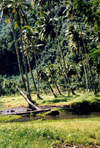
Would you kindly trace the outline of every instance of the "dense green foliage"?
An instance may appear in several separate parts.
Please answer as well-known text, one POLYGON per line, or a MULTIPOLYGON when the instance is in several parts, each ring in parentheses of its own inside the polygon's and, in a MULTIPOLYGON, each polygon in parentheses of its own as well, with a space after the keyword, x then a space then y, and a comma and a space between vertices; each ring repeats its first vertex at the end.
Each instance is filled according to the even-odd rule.
MULTIPOLYGON (((29 80, 31 91, 36 90, 36 94, 41 88, 47 93, 50 88, 55 97, 55 94, 51 86, 59 91, 63 91, 67 90, 69 93, 69 87, 74 95, 74 90, 79 90, 79 88, 87 89, 87 91, 94 91, 96 94, 100 89, 100 28, 100 4, 99 0, 92 0, 88 1, 84 0, 80 1, 78 0, 48 1, 28 1, 34 5, 31 9, 27 0, 25 3, 20 0, 18 2, 20 7, 19 9, 17 5, 16 0, 13 0, 10 6, 10 1, 6 2, 7 1, 2 2, 1 15, 3 10, 3 17, 0 24, 0 75, 1 73, 0 82, 0 88, 1 86, 0 94, 7 94, 16 93, 15 85, 17 85, 21 88, 25 87, 21 81, 19 74, 18 64, 17 60, 18 58, 18 54, 16 57, 16 47, 13 35, 15 29, 16 40, 18 51, 19 49, 19 56, 21 60, 21 64, 23 69, 21 74, 29 72, 29 80), (33 71, 36 87, 32 84, 31 74, 29 65, 29 61, 33 71), (14 22, 14 28, 12 31, 12 19, 14 22), (24 59, 28 63, 25 65, 24 59), (9 85, 5 85, 6 82, 9 85), (14 1, 16 5, 13 4, 14 1), (12 13, 12 18, 10 17, 12 13), (27 5, 27 7, 23 6, 27 5), (27 67, 27 69, 24 68, 27 67), (9 89, 9 91, 6 90, 9 89)), ((22 77, 23 83, 25 79, 26 86, 28 87, 28 82, 27 75, 24 75, 24 80, 22 77)), ((29 91, 29 88, 26 89, 29 91)))

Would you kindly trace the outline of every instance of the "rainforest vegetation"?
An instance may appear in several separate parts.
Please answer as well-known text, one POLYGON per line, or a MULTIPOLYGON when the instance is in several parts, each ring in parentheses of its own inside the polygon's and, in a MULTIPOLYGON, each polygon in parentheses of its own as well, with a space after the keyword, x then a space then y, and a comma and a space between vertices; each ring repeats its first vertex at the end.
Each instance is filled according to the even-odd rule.
POLYGON ((100 91, 100 0, 48 0, 7 0, 0 0, 0 95, 9 95, 17 93, 16 85, 21 89, 26 92, 27 97, 31 100, 31 93, 37 94, 37 99, 42 99, 42 93, 46 93, 51 92, 56 98, 59 93, 60 96, 64 90, 68 96, 71 94, 76 96, 76 90, 78 91, 82 90, 96 94, 100 91))
POLYGON ((3 148, 58 148, 78 147, 94 147, 96 148, 100 147, 100 0, 0 0, 0 147, 3 148), (39 114, 34 116, 35 111, 30 108, 28 108, 26 102, 20 94, 19 96, 19 88, 25 94, 30 102, 39 109, 54 106, 56 107, 50 111, 60 113, 55 115, 52 119, 48 119, 47 116, 48 112, 39 114), (23 116, 24 112, 14 115, 14 108, 26 108, 28 113, 27 116, 23 116), (6 110, 7 114, 5 116, 2 112, 6 110), (66 113, 66 119, 64 115, 64 118, 62 113, 66 113), (70 111, 70 118, 67 116, 70 111), (77 117, 74 116, 76 111, 77 117), (59 118, 60 115, 63 118, 59 118), (58 108, 62 106, 59 110, 58 108))

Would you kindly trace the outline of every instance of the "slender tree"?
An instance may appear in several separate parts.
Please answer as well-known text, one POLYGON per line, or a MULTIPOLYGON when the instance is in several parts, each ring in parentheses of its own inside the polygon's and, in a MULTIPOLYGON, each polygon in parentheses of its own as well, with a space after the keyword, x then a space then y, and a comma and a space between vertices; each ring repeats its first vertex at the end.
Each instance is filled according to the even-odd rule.
MULTIPOLYGON (((45 1, 45 0, 42 1, 43 0, 41 0, 39 1, 38 2, 39 7, 40 6, 44 6, 47 2, 50 9, 50 15, 52 19, 52 22, 55 32, 58 43, 59 51, 60 49, 61 56, 63 63, 64 71, 66 72, 64 72, 66 77, 67 83, 68 83, 70 88, 73 95, 75 95, 75 93, 72 88, 70 80, 67 74, 69 72, 67 70, 65 61, 63 53, 60 42, 57 30, 55 23, 54 16, 53 18, 53 13, 52 1, 50 0, 45 1)), ((53 2, 58 3, 60 3, 60 1, 54 0, 53 2)))
POLYGON ((26 85, 24 79, 22 67, 20 58, 19 53, 19 49, 18 49, 16 36, 14 26, 15 28, 14 22, 15 22, 14 18, 13 7, 13 3, 10 1, 4 1, 2 2, 2 6, 1 15, 2 13, 1 19, 3 16, 8 20, 10 20, 7 22, 11 22, 12 30, 13 30, 13 34, 15 42, 16 53, 17 55, 18 62, 20 73, 22 77, 22 80, 24 85, 25 91, 26 89, 26 85))
POLYGON ((79 55, 80 52, 81 57, 84 70, 85 76, 86 86, 88 92, 89 89, 88 82, 87 71, 86 73, 86 68, 83 55, 83 47, 81 43, 81 36, 80 38, 79 34, 77 30, 76 31, 73 25, 69 26, 68 30, 66 32, 66 36, 68 36, 70 48, 71 48, 77 51, 79 55))
POLYGON ((42 80, 46 82, 49 87, 51 91, 55 98, 56 96, 57 98, 56 94, 55 94, 53 89, 49 81, 49 79, 47 75, 42 69, 42 67, 39 72, 39 74, 42 80))
POLYGON ((23 60, 25 69, 27 84, 27 85, 26 87, 25 80, 23 74, 22 66, 21 63, 18 49, 17 45, 15 32, 14 27, 15 29, 18 25, 19 26, 21 34, 21 38, 22 50, 23 48, 22 38, 21 23, 21 16, 24 24, 25 19, 26 21, 26 16, 24 10, 25 8, 25 10, 29 8, 31 6, 25 2, 24 1, 24 4, 22 0, 18 0, 17 2, 17 0, 7 1, 4 0, 2 3, 2 17, 4 13, 7 17, 7 14, 9 18, 10 16, 10 20, 12 25, 13 32, 15 43, 16 50, 18 62, 20 73, 22 77, 22 79, 26 93, 27 97, 31 100, 30 90, 29 87, 29 83, 27 71, 26 67, 25 58, 23 54, 23 60))
MULTIPOLYGON (((53 20, 55 20, 55 18, 51 19, 53 18, 50 19, 50 15, 47 15, 50 13, 46 14, 48 13, 43 13, 43 14, 38 20, 36 23, 36 26, 37 24, 40 31, 40 35, 42 38, 40 39, 46 39, 47 41, 48 36, 49 38, 49 35, 53 42, 54 38, 55 40, 56 34, 54 30, 55 28, 53 24, 53 20)), ((63 72, 66 85, 67 90, 69 89, 67 87, 67 83, 71 84, 70 83, 70 81, 67 75, 66 76, 67 71, 65 62, 64 57, 62 52, 63 60, 63 62, 65 66, 64 66, 66 70, 66 73, 63 69, 63 67, 61 63, 60 58, 61 57, 57 56, 59 60, 61 67, 63 72)), ((69 85, 71 90, 74 95, 76 93, 74 93, 72 88, 71 85, 70 85, 69 85)), ((53 48, 56 50, 57 55, 58 55, 58 53, 56 49, 57 48, 53 48)), ((69 91, 68 91, 68 95, 69 95, 69 91)))
POLYGON ((37 47, 36 42, 37 38, 36 37, 36 33, 32 32, 31 28, 28 26, 24 26, 23 29, 24 37, 23 41, 24 40, 25 49, 28 62, 30 73, 31 71, 31 74, 33 82, 36 92, 38 98, 41 99, 42 99, 39 94, 39 90, 37 88, 34 77, 31 66, 30 61, 31 56, 32 58, 31 54, 29 56, 29 52, 30 53, 32 53, 36 51, 36 45, 37 47), (31 48, 29 51, 28 49, 31 47, 31 48), (27 45, 28 42, 28 47, 27 45))

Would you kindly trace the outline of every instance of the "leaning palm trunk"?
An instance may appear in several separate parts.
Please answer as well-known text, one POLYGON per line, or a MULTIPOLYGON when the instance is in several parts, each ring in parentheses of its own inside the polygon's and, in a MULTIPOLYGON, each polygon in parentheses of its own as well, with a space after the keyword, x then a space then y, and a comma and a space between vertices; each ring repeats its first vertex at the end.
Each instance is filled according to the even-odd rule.
POLYGON ((41 99, 42 101, 42 99, 39 94, 39 92, 36 85, 33 73, 31 67, 29 57, 28 51, 25 43, 25 40, 23 38, 24 41, 26 53, 27 58, 28 62, 29 69, 31 73, 32 78, 35 89, 38 99, 41 99))
POLYGON ((83 59, 83 55, 82 58, 82 62, 84 70, 85 78, 87 91, 89 92, 88 80, 87 75, 85 64, 83 59))
MULTIPOLYGON (((70 87, 71 91, 74 96, 75 94, 72 88, 71 83, 70 83, 70 80, 67 74, 67 68, 66 68, 65 60, 63 55, 63 53, 60 45, 60 41, 59 40, 58 34, 57 31, 56 31, 56 36, 57 36, 58 44, 60 50, 61 56, 63 61, 64 71, 65 71, 65 76, 66 76, 69 86, 70 87)), ((56 28, 56 27, 55 27, 56 28)), ((56 29, 55 30, 56 30, 56 29)))
POLYGON ((18 10, 19 9, 15 9, 17 10, 18 22, 20 34, 20 38, 22 47, 22 53, 23 61, 25 72, 27 85, 26 95, 27 95, 30 101, 31 101, 31 96, 30 92, 29 83, 28 75, 26 62, 24 52, 22 38, 23 38, 22 29, 20 17, 18 10))
POLYGON ((65 74, 63 68, 62 64, 60 60, 60 57, 59 56, 56 48, 54 48, 57 55, 58 60, 61 68, 64 79, 66 88, 68 93, 68 97, 70 94, 70 92, 69 92, 67 84, 68 84, 65 74))
POLYGON ((81 85, 79 80, 78 72, 76 68, 76 64, 75 64, 75 69, 76 69, 76 77, 78 81, 78 83, 77 83, 77 81, 76 81, 77 89, 79 90, 79 88, 78 85, 80 86, 81 85), (79 83, 79 84, 78 84, 79 83))
POLYGON ((52 6, 51 3, 49 3, 51 16, 53 21, 53 25, 55 29, 56 37, 57 37, 58 45, 61 55, 63 62, 65 74, 70 88, 73 95, 75 95, 75 93, 72 88, 69 78, 67 74, 67 71, 65 62, 63 54, 60 43, 59 38, 56 27, 54 22, 52 10, 52 6))
POLYGON ((22 52, 23 61, 24 65, 25 72, 27 85, 27 89, 26 93, 28 97, 28 98, 31 102, 31 97, 29 85, 29 81, 28 74, 26 61, 24 53, 23 44, 22 40, 23 36, 21 27, 20 25, 20 30, 21 38, 22 52))
POLYGON ((37 76, 37 88, 39 94, 39 78, 37 66, 37 60, 35 52, 34 54, 35 60, 35 64, 37 76))
MULTIPOLYGON (((62 95, 60 90, 55 80, 55 78, 53 81, 60 95, 62 95)), ((51 70, 45 58, 46 64, 48 65, 48 66, 50 73, 51 71, 51 70)), ((44 55, 44 54, 42 54, 44 58, 46 57, 44 55)), ((51 75, 51 77, 52 77, 52 76, 51 75)))
POLYGON ((53 90, 53 89, 50 84, 48 80, 47 83, 48 84, 51 91, 55 98, 56 97, 57 97, 53 90))
POLYGON ((55 81, 55 85, 60 95, 62 95, 60 90, 56 82, 55 81))
POLYGON ((79 22, 79 26, 81 33, 81 34, 83 45, 83 49, 85 50, 86 56, 87 61, 89 70, 90 71, 91 79, 93 83, 92 89, 93 87, 94 90, 95 95, 97 92, 95 84, 94 77, 92 73, 92 71, 90 67, 90 64, 88 59, 87 52, 85 48, 85 46, 82 33, 82 29, 80 25, 80 24, 79 22))
MULTIPOLYGON (((87 91, 89 92, 88 80, 87 75, 86 69, 83 56, 82 49, 80 49, 81 56, 82 62, 82 63, 84 70, 85 78, 87 91)), ((80 41, 79 44, 80 46, 80 41)))
POLYGON ((14 40, 15 42, 15 46, 17 57, 19 69, 22 79, 23 84, 25 89, 26 92, 27 90, 24 78, 23 73, 23 71, 20 59, 19 52, 17 45, 16 37, 14 28, 13 15, 11 19, 11 24, 13 32, 14 40))

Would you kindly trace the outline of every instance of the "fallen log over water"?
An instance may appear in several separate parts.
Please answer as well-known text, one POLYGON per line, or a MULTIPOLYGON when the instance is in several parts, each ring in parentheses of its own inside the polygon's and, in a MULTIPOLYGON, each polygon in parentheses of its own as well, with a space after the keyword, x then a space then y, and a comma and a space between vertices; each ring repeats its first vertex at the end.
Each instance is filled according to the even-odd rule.
POLYGON ((21 115, 26 114, 30 115, 31 113, 36 114, 42 112, 46 112, 52 110, 50 108, 44 109, 42 109, 33 104, 25 95, 18 87, 17 85, 16 87, 20 93, 28 103, 30 105, 31 105, 32 108, 31 109, 29 108, 22 108, 24 107, 20 108, 15 108, 3 110, 0 110, 0 115, 21 115))
POLYGON ((32 103, 25 95, 18 87, 17 85, 16 87, 19 91, 20 93, 25 99, 28 103, 28 104, 32 106, 32 109, 39 110, 40 110, 37 106, 32 103))
POLYGON ((30 114, 32 113, 35 114, 42 112, 46 112, 52 110, 50 109, 41 109, 39 110, 30 111, 26 112, 20 112, 15 114, 17 115, 30 114))

